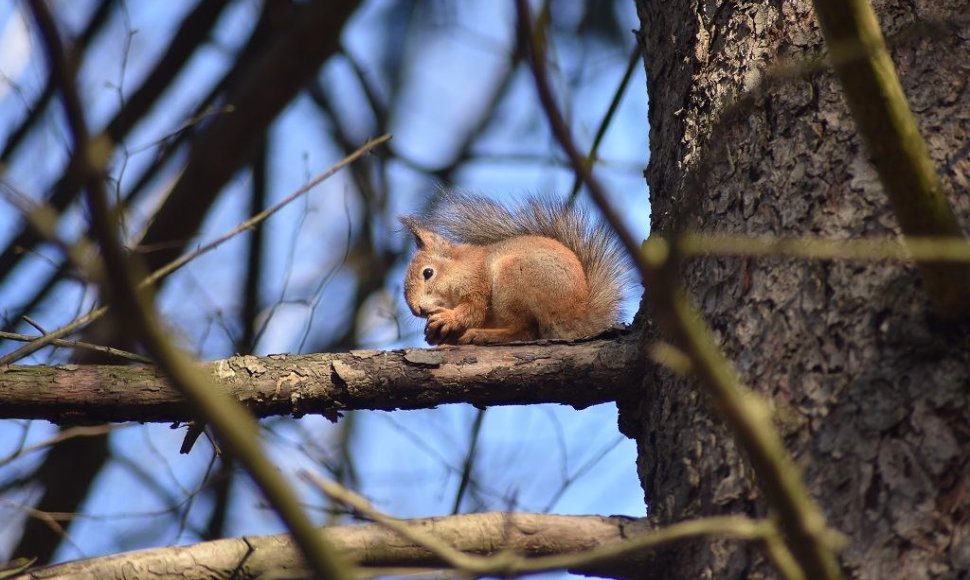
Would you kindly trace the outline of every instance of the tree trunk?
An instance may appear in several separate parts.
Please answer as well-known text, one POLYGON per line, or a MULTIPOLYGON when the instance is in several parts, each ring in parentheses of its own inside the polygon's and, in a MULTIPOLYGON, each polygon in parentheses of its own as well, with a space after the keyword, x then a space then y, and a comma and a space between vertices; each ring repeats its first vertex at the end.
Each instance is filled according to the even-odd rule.
MULTIPOLYGON (((706 258, 686 261, 683 281, 744 381, 774 405, 777 424, 830 524, 848 536, 841 562, 849 578, 957 577, 970 568, 970 332, 938 323, 914 267, 870 262, 706 258)), ((834 238, 898 235, 897 223, 830 67, 809 65, 825 48, 809 1, 739 4, 638 0, 650 98, 651 158, 647 176, 650 184, 654 234, 670 234, 681 229, 780 236, 817 235, 834 238)), ((697 516, 739 512, 763 514, 765 509, 748 464, 695 380, 661 372, 637 404, 621 404, 621 426, 638 441, 640 475, 654 523, 665 524, 697 516)), ((877 1, 877 13, 908 98, 964 228, 970 221, 970 164, 966 149, 970 124, 970 29, 963 0, 877 1)), ((699 541, 668 551, 658 569, 668 578, 773 576, 761 551, 755 546, 699 541)))

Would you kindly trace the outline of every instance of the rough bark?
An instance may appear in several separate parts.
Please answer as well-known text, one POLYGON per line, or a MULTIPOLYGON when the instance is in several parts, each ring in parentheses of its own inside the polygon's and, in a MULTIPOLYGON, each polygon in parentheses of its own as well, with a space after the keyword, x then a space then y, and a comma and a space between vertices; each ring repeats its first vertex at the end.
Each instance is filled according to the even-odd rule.
MULTIPOLYGON (((774 404, 778 424, 829 521, 850 539, 840 559, 848 575, 861 578, 957 577, 970 567, 970 341, 966 330, 936 323, 915 269, 905 265, 711 258, 688 261, 683 270, 685 283, 745 381, 774 404)), ((651 158, 649 170, 654 233, 671 233, 679 229, 771 235, 815 234, 836 238, 898 234, 890 206, 858 136, 837 82, 829 70, 806 67, 790 78, 772 78, 773 67, 783 58, 796 63, 822 54, 822 40, 809 2, 710 5, 686 1, 638 1, 651 105, 651 158)), ((750 469, 694 381, 658 371, 638 405, 623 405, 621 425, 639 443, 639 473, 654 517, 661 524, 703 514, 764 512, 750 469)), ((926 0, 918 2, 877 2, 877 9, 900 77, 965 230, 970 220, 970 168, 965 149, 970 116, 970 34, 963 1, 926 0)), ((771 576, 759 550, 704 541, 666 553, 663 578, 771 576)))
MULTIPOLYGON (((643 363, 636 341, 626 338, 555 344, 371 351, 306 355, 238 356, 206 364, 214 380, 261 418, 269 415, 320 413, 335 419, 339 411, 431 408, 441 404, 465 402, 481 406, 554 402, 581 408, 633 395, 640 387, 639 370, 643 363)), ((14 366, 0 370, 0 418, 44 419, 61 424, 124 421, 159 422, 185 421, 195 418, 184 400, 153 368, 103 365, 14 366)))
MULTIPOLYGON (((266 536, 251 536, 213 541, 186 546, 151 549, 77 561, 34 570, 16 577, 21 579, 92 578, 102 579, 123 578, 257 578, 301 575, 305 569, 299 551, 288 534, 266 536)), ((493 555, 507 550, 532 557, 578 552, 625 540, 650 529, 646 521, 624 517, 568 516, 522 513, 483 513, 449 517, 411 520, 410 525, 430 534, 463 552, 481 555, 493 555)), ((349 560, 362 567, 377 568, 440 568, 444 563, 425 548, 405 540, 377 523, 353 526, 328 528, 323 531, 329 541, 349 560)), ((591 574, 613 576, 621 572, 628 563, 595 564, 577 571, 591 574)))

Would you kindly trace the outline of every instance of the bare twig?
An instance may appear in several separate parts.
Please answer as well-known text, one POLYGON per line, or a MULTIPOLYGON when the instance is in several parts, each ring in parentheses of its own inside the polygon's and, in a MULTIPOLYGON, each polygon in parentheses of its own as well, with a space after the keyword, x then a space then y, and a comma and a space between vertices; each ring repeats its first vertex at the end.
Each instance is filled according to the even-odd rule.
MULTIPOLYGON (((637 65, 641 60, 642 47, 638 43, 633 49, 629 58, 626 69, 603 118, 600 123, 589 150, 586 156, 586 166, 591 168, 596 160, 598 149, 610 125, 629 84, 637 65)), ((583 181, 580 175, 576 175, 569 197, 570 202, 576 199, 583 181)))
POLYGON ((7 507, 20 511, 29 517, 41 521, 45 525, 56 535, 64 540, 74 549, 79 553, 84 553, 80 546, 74 540, 61 523, 62 522, 69 522, 73 520, 75 514, 65 513, 47 512, 24 505, 18 504, 4 498, 0 498, 0 503, 6 504, 7 507))
MULTIPOLYGON (((391 135, 384 135, 369 141, 352 153, 301 187, 279 202, 241 223, 230 231, 192 251, 186 253, 147 276, 138 285, 139 290, 145 289, 202 255, 215 249, 230 239, 262 222, 285 206, 293 201, 359 158, 390 139, 391 135)), ((50 344, 55 340, 99 319, 108 312, 110 305, 104 305, 62 327, 54 330, 27 345, 0 358, 0 367, 10 364, 50 344)))
MULTIPOLYGON (((570 129, 559 109, 546 73, 545 49, 536 32, 532 32, 530 11, 526 0, 516 0, 520 41, 520 46, 531 48, 531 56, 528 60, 535 81, 537 92, 553 133, 566 154, 578 178, 587 184, 589 193, 609 224, 613 225, 615 233, 631 257, 637 261, 640 249, 640 245, 626 228, 620 226, 623 222, 609 202, 604 189, 592 175, 591 168, 573 140, 570 129)), ((649 283, 649 267, 639 267, 645 282, 649 283)))
POLYGON ((477 448, 481 435, 481 431, 484 419, 486 408, 478 408, 471 427, 469 446, 462 464, 460 479, 458 488, 455 494, 451 515, 459 514, 462 502, 468 489, 469 484, 472 480, 473 471, 477 454, 477 448))
MULTIPOLYGON (((55 339, 50 343, 56 346, 77 349, 83 349, 101 353, 136 362, 148 364, 152 361, 141 355, 115 348, 91 343, 78 340, 73 340, 55 339)), ((31 342, 36 341, 46 335, 34 336, 2 331, 0 331, 0 339, 12 340, 22 342, 31 342)))
POLYGON ((207 380, 183 353, 171 344, 157 320, 148 298, 135 282, 136 273, 118 237, 102 178, 102 172, 108 160, 105 154, 110 148, 96 140, 90 141, 80 100, 74 85, 74 72, 68 64, 53 17, 43 0, 30 0, 29 5, 42 35, 51 75, 60 90, 74 146, 74 157, 79 159, 94 231, 100 244, 106 269, 113 273, 105 283, 147 348, 172 381, 215 428, 226 446, 240 461, 293 534, 311 569, 319 577, 342 579, 348 577, 347 569, 332 548, 316 531, 284 478, 261 450, 257 424, 241 405, 211 388, 207 380))
POLYGON ((476 567, 478 560, 475 556, 469 555, 455 549, 446 542, 423 530, 409 526, 402 521, 388 516, 375 509, 363 498, 340 485, 329 481, 307 471, 301 471, 301 477, 313 484, 332 500, 352 508, 357 512, 395 532, 403 538, 427 549, 446 562, 450 567, 461 570, 470 570, 476 567))
POLYGON ((93 245, 87 237, 81 235, 72 243, 68 243, 60 238, 56 231, 59 218, 57 209, 46 203, 36 202, 7 182, 0 182, 0 194, 23 215, 28 225, 40 239, 50 242, 59 248, 67 257, 70 263, 84 275, 92 279, 99 279, 102 275, 102 266, 93 245))
POLYGON ((0 468, 7 464, 36 451, 50 447, 63 441, 78 437, 84 437, 101 436, 118 429, 125 428, 125 426, 106 424, 108 425, 84 426, 76 426, 61 430, 54 436, 48 439, 29 446, 20 448, 6 456, 0 459, 0 468))

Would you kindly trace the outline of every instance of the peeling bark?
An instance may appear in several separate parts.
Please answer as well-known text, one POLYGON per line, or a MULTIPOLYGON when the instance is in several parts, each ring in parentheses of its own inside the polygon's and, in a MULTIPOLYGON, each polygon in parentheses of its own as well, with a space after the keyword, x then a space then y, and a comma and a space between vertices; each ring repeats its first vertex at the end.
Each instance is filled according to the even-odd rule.
MULTIPOLYGON (((239 356, 204 364, 214 381, 249 407, 256 416, 322 414, 334 420, 341 411, 433 408, 446 403, 469 403, 481 406, 554 402, 581 408, 630 396, 639 389, 643 357, 632 336, 618 339, 479 347, 472 346, 376 351, 357 350, 345 353, 301 355, 239 356)), ((55 366, 11 366, 0 370, 0 419, 44 419, 60 424, 129 421, 152 422, 188 421, 195 418, 182 397, 151 367, 68 364, 55 366)))

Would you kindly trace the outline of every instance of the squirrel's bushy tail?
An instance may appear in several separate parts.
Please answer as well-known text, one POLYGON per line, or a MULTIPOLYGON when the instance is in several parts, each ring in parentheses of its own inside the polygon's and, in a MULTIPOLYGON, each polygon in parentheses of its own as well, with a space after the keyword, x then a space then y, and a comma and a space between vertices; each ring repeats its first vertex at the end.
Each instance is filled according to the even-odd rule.
POLYGON ((440 203, 431 213, 430 221, 441 234, 457 242, 485 245, 523 235, 545 236, 559 241, 576 254, 586 274, 589 297, 588 335, 598 333, 618 322, 620 306, 626 285, 628 268, 623 250, 615 237, 605 224, 591 216, 585 209, 551 197, 533 196, 515 207, 506 207, 484 196, 464 191, 448 189, 440 192, 440 203))

